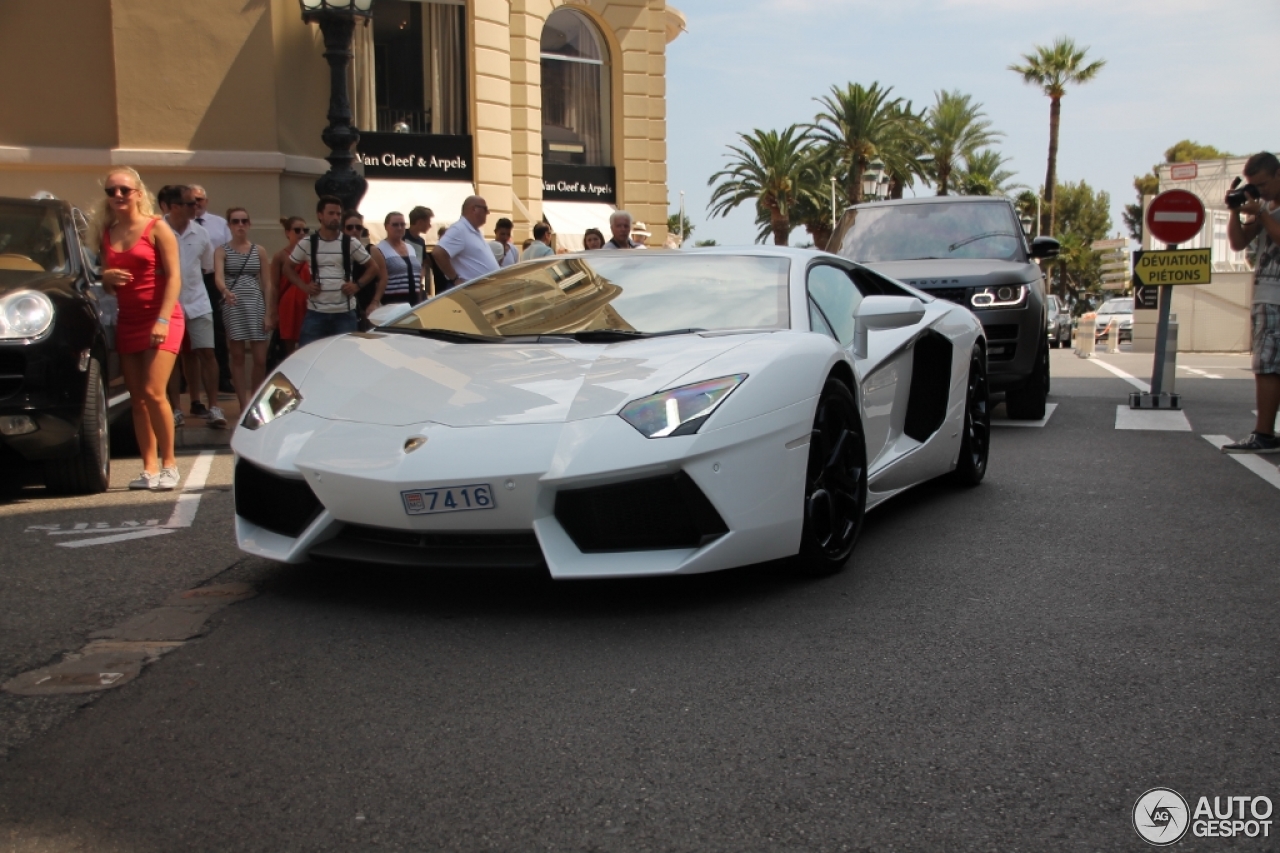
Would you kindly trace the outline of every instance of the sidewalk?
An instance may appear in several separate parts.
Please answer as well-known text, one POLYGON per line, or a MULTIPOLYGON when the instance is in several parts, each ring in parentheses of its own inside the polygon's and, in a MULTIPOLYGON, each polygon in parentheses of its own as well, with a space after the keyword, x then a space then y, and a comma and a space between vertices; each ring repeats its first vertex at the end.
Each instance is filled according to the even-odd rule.
POLYGON ((240 411, 237 399, 234 394, 219 393, 218 404, 227 420, 227 426, 223 428, 209 428, 205 417, 197 417, 190 414, 190 397, 184 393, 181 397, 182 409, 185 419, 184 425, 175 431, 175 445, 177 449, 223 448, 229 446, 232 434, 239 421, 240 411))

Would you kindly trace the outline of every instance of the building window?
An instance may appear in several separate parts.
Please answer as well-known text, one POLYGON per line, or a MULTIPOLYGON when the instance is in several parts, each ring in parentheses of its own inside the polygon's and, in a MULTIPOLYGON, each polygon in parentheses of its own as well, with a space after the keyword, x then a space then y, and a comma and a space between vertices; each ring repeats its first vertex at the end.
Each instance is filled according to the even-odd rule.
POLYGON ((590 166, 612 166, 609 132, 610 126, 610 91, 608 53, 603 40, 593 23, 580 12, 562 7, 549 16, 542 32, 541 47, 543 163, 590 166))
POLYGON ((358 28, 354 49, 356 126, 369 130, 421 134, 467 135, 465 5, 445 0, 379 0, 374 4, 372 26, 358 28))

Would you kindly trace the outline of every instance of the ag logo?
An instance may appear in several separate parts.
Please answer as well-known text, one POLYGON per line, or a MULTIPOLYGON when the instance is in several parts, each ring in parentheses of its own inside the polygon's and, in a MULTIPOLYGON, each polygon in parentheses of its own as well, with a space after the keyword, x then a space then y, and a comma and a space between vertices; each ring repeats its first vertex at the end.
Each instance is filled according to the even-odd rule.
POLYGON ((1190 816, 1186 801, 1177 792, 1167 788, 1157 787, 1149 790, 1139 797, 1133 809, 1132 820, 1135 829, 1144 840, 1155 846, 1167 846, 1178 842, 1185 834, 1189 826, 1190 816))

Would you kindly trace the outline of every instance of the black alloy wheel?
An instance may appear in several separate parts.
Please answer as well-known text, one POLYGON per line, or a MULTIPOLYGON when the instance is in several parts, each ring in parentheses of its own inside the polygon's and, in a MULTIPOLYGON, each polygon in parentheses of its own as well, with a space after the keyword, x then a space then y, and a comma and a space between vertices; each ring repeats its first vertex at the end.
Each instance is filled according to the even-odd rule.
POLYGON ((812 434, 806 475, 802 540, 797 566, 802 573, 812 576, 827 576, 841 571, 849 561, 863 526, 867 496, 867 465, 865 443, 854 396, 847 386, 835 379, 828 379, 817 406, 812 434))
POLYGON ((67 494, 92 494, 106 491, 110 481, 110 439, 106 395, 100 363, 96 358, 90 361, 86 379, 86 397, 82 414, 78 449, 75 455, 65 459, 52 460, 44 464, 44 478, 47 490, 67 494))
POLYGON ((990 406, 985 354, 979 347, 975 347, 970 360, 961 446, 957 464, 952 476, 956 481, 966 486, 976 486, 983 480, 987 469, 990 443, 990 406))

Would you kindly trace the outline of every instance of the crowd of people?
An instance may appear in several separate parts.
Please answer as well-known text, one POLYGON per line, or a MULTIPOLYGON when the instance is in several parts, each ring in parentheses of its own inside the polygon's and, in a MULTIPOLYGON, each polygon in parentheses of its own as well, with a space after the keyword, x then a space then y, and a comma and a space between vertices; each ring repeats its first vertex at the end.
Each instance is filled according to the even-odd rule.
MULTIPOLYGON (((180 398, 185 383, 192 417, 202 417, 214 429, 228 426, 218 393, 234 393, 242 413, 250 404, 252 391, 263 383, 270 358, 282 359, 301 346, 329 336, 357 331, 382 304, 415 303, 506 266, 556 255, 555 233, 546 221, 534 224, 533 236, 518 248, 512 243, 513 221, 498 218, 490 241, 482 233, 490 212, 482 196, 468 196, 454 225, 439 229, 434 247, 425 242, 435 213, 424 205, 385 215, 386 238, 372 245, 362 215, 331 195, 318 198, 314 231, 300 215, 280 219, 287 245, 272 255, 250 240, 251 215, 244 207, 230 207, 223 217, 208 211, 208 195, 200 185, 166 185, 157 192, 158 215, 139 173, 125 166, 109 170, 103 182, 106 197, 96 215, 105 289, 117 297, 119 308, 116 340, 144 469, 129 485, 130 489, 172 490, 180 483, 175 456, 175 430, 186 422, 180 398)), ((585 250, 645 249, 649 230, 620 209, 609 216, 610 237, 591 227, 582 235, 585 250)))

